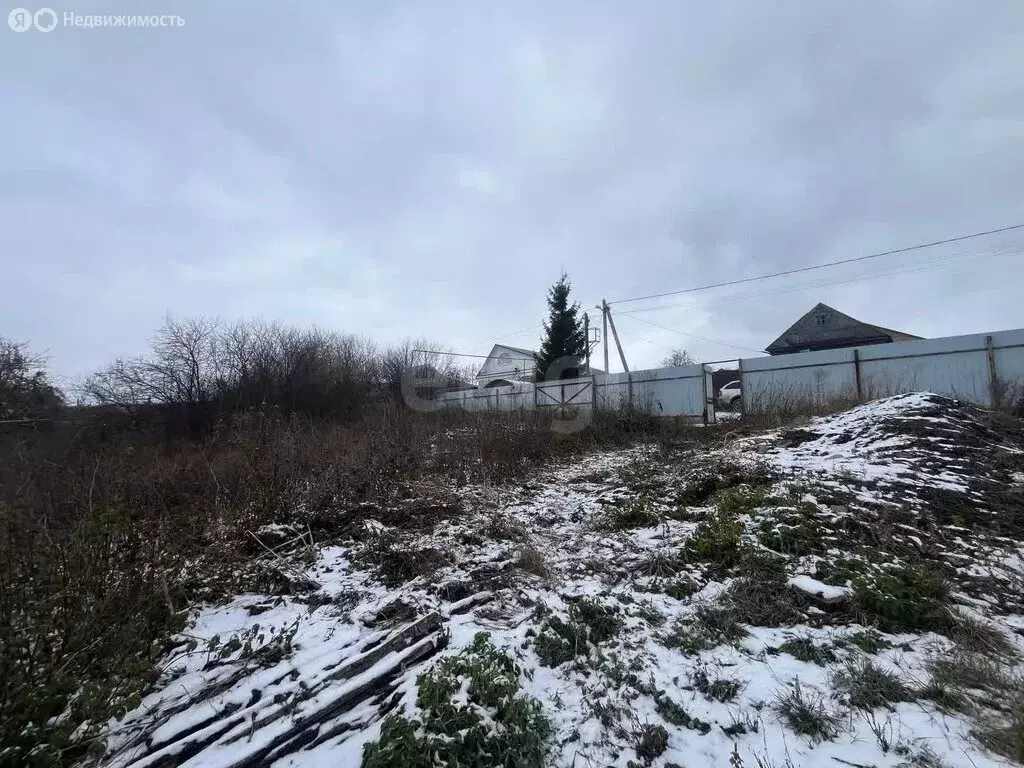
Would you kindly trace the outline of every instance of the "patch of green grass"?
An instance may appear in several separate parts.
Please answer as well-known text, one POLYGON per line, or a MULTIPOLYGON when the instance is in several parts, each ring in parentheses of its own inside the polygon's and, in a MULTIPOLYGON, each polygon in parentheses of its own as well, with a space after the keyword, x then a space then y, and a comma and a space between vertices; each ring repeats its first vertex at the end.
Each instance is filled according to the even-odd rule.
POLYGON ((541 625, 541 629, 534 638, 533 645, 541 666, 553 668, 572 660, 581 654, 587 652, 588 648, 585 628, 565 622, 556 616, 551 616, 541 625))
POLYGON ((684 551, 688 559, 697 562, 705 562, 714 564, 720 567, 729 568, 738 563, 741 555, 741 542, 742 526, 733 513, 717 508, 707 515, 698 525, 693 536, 684 544, 684 551))
POLYGON ((786 641, 777 650, 788 654, 801 661, 823 666, 837 661, 837 657, 833 650, 827 646, 814 643, 810 637, 802 637, 786 641))
POLYGON ((649 604, 638 604, 636 610, 636 615, 644 620, 653 627, 662 627, 667 621, 666 616, 649 604))
POLYGON ((711 724, 690 715, 682 705, 662 694, 656 697, 655 706, 656 711, 663 719, 671 724, 693 730, 705 735, 711 731, 711 724))
POLYGON ((737 621, 735 615, 727 609, 702 606, 697 612, 693 619, 677 621, 669 632, 660 637, 661 643, 667 647, 677 649, 688 655, 695 655, 703 651, 727 644, 734 644, 746 637, 747 633, 737 621))
POLYGON ((765 506, 769 499, 769 493, 767 488, 761 486, 743 485, 724 489, 715 494, 715 504, 719 511, 733 517, 737 517, 744 514, 749 514, 759 508, 765 506))
POLYGON ((522 766, 540 768, 544 765, 550 728, 540 702, 521 693, 519 681, 520 669, 509 657, 494 647, 487 633, 478 633, 469 647, 457 655, 443 659, 431 670, 418 679, 418 702, 421 712, 414 718, 393 714, 385 720, 378 740, 364 746, 362 768, 433 768, 438 765, 483 766, 522 766))
POLYGON ((791 688, 778 696, 775 706, 777 712, 793 731, 800 735, 819 740, 830 740, 836 737, 839 731, 840 718, 830 710, 824 697, 804 690, 797 679, 791 688))
POLYGON ((534 649, 542 666, 555 667, 589 653, 591 648, 618 635, 624 624, 618 607, 604 605, 595 598, 586 597, 571 603, 567 622, 555 615, 547 616, 533 639, 534 649))
POLYGON ((919 566, 903 566, 888 569, 877 575, 856 577, 853 581, 854 598, 857 608, 886 631, 934 631, 947 634, 956 628, 957 622, 949 607, 949 584, 940 574, 919 566))
POLYGON ((765 463, 759 463, 752 466, 748 464, 741 465, 731 461, 718 461, 717 466, 700 469, 690 474, 685 483, 677 492, 675 501, 681 507, 687 507, 704 505, 716 494, 737 486, 760 487, 771 486, 772 476, 765 463))
POLYGON ((699 670, 692 675, 692 686, 708 699, 722 703, 734 700, 744 686, 741 681, 730 678, 722 678, 711 680, 703 670, 699 670))
POLYGON ((598 530, 609 532, 646 528, 656 525, 660 522, 660 517, 651 507, 651 502, 643 497, 633 497, 619 504, 609 505, 597 519, 596 526, 598 530))
POLYGON ((813 577, 827 584, 842 585, 850 585, 853 580, 866 575, 872 571, 873 563, 868 560, 855 557, 843 557, 832 560, 824 560, 818 563, 813 577))
POLYGON ((664 587, 664 594, 678 600, 684 600, 692 596, 695 592, 699 591, 699 586, 687 578, 683 578, 672 581, 664 587))
POLYGON ((618 607, 605 605, 595 598, 585 597, 578 600, 571 605, 569 611, 570 621, 585 625, 589 630, 589 640, 596 644, 609 640, 620 632, 623 626, 623 622, 618 607))
POLYGON ((893 673, 883 669, 866 657, 861 657, 835 673, 833 677, 833 684, 837 690, 846 696, 851 706, 869 711, 880 708, 890 708, 897 703, 915 699, 913 692, 893 673))
POLYGON ((823 547, 823 537, 824 531, 817 520, 817 508, 811 503, 801 502, 794 508, 782 508, 771 511, 771 517, 761 521, 758 540, 763 546, 780 553, 792 556, 803 556, 820 551, 823 547))
POLYGON ((865 653, 870 654, 875 654, 891 648, 892 644, 884 638, 876 631, 870 629, 854 633, 845 638, 845 642, 855 646, 865 653))

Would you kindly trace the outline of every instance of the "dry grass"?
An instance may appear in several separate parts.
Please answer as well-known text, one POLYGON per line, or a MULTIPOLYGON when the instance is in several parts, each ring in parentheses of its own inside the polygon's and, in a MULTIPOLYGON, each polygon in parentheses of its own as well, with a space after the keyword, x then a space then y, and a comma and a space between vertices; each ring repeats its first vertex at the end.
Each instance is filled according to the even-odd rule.
POLYGON ((405 543, 405 532, 431 530, 439 520, 459 514, 460 506, 447 488, 466 482, 506 482, 526 475, 545 462, 615 443, 622 435, 589 430, 569 436, 552 432, 542 418, 528 414, 423 414, 396 407, 369 408, 357 422, 329 422, 251 412, 226 419, 204 439, 168 438, 162 429, 121 415, 34 431, 0 432, 0 648, 0 764, 21 765, 33 747, 39 764, 69 764, 85 756, 97 724, 134 705, 153 679, 164 639, 182 625, 185 610, 194 602, 249 590, 276 593, 307 589, 308 585, 267 556, 251 534, 269 523, 309 533, 318 544, 340 537, 366 539, 366 519, 384 520, 401 538, 362 543, 371 562, 389 582, 413 578, 444 564, 444 553, 422 551, 405 543), (72 733, 86 720, 94 724, 73 738, 72 733))
POLYGON ((517 563, 519 568, 529 573, 545 578, 549 575, 550 571, 545 561, 542 553, 534 546, 527 544, 520 548, 517 563))

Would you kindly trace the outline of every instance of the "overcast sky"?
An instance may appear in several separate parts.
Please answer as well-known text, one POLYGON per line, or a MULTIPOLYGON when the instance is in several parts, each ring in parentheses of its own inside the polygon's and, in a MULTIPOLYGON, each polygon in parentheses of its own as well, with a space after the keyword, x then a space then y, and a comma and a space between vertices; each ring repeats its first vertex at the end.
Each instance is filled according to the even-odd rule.
MULTIPOLYGON (((425 335, 462 352, 486 353, 494 340, 535 347, 548 286, 564 268, 584 306, 795 267, 1024 222, 1024 5, 1018 0, 968 2, 719 2, 425 2, 358 1, 82 3, 53 9, 89 13, 174 13, 186 21, 183 27, 31 30, 20 34, 0 25, 0 333, 48 351, 58 374, 83 374, 119 355, 140 353, 165 312, 273 319, 368 334, 383 342, 425 335)), ((845 267, 731 288, 619 306, 620 311, 672 305, 652 312, 616 316, 632 367, 651 366, 674 345, 713 361, 761 349, 819 300, 867 321, 927 336, 1024 327, 1024 230, 845 267), (944 267, 851 282, 851 278, 938 262, 944 267)))

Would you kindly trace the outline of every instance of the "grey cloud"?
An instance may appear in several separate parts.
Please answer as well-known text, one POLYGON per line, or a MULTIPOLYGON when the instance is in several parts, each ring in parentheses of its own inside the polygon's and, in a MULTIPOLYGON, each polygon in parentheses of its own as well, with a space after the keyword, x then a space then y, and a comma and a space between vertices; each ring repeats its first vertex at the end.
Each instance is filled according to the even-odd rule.
MULTIPOLYGON (((1024 54, 1024 11, 1017 2, 916 4, 809 2, 701 4, 651 1, 642 3, 368 3, 177 3, 165 9, 187 19, 181 30, 59 29, 48 35, 0 32, 0 92, 8 117, 0 126, 6 152, 0 162, 0 249, 9 283, 0 331, 50 348, 58 369, 75 374, 140 348, 163 312, 261 316, 369 333, 383 341, 425 334, 478 353, 495 336, 541 321, 546 287, 565 267, 585 305, 839 258, 1013 222, 1024 212, 1024 54)), ((729 299, 801 280, 678 298, 687 305, 638 317, 756 350, 820 298, 863 318, 931 335, 1024 325, 1013 287, 1024 275, 1020 254, 875 281, 729 299)), ((622 317, 620 329, 635 365, 651 364, 678 343, 712 359, 739 352, 622 317)), ((892 267, 1024 242, 1020 235, 886 261, 892 267)), ((74 6, 76 12, 138 12, 133 3, 74 6)), ((803 282, 853 277, 870 266, 803 277, 803 282)), ((538 328, 504 340, 535 344, 538 328)))

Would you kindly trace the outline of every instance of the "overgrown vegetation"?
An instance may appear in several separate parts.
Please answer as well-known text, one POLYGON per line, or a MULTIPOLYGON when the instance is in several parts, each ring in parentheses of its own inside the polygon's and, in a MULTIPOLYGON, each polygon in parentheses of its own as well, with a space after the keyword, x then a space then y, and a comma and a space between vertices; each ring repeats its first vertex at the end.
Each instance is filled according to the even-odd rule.
POLYGON ((260 531, 267 526, 310 535, 317 543, 334 537, 357 538, 364 563, 391 584, 417 577, 447 562, 444 553, 408 545, 405 533, 432 529, 439 521, 458 513, 459 504, 446 485, 483 480, 505 482, 525 475, 542 463, 621 440, 621 435, 589 429, 569 435, 555 434, 541 418, 526 414, 423 413, 384 401, 360 406, 352 417, 321 419, 275 409, 223 414, 211 423, 208 403, 77 411, 44 429, 0 426, 0 648, 0 751, 0 765, 21 766, 29 749, 38 765, 69 764, 101 745, 93 738, 104 721, 134 707, 155 676, 166 638, 183 626, 185 607, 193 602, 252 591, 276 594, 309 590, 310 582, 266 554, 260 531), (387 536, 365 538, 368 519, 389 526, 387 536))
POLYGON ((539 768, 544 765, 550 726, 538 701, 523 694, 520 689, 520 669, 507 655, 495 649, 487 633, 477 633, 471 646, 457 655, 442 659, 435 668, 418 679, 418 704, 420 711, 413 716, 393 715, 384 722, 379 740, 364 747, 363 768, 432 768, 439 765, 455 765, 481 768, 493 766, 539 768))

